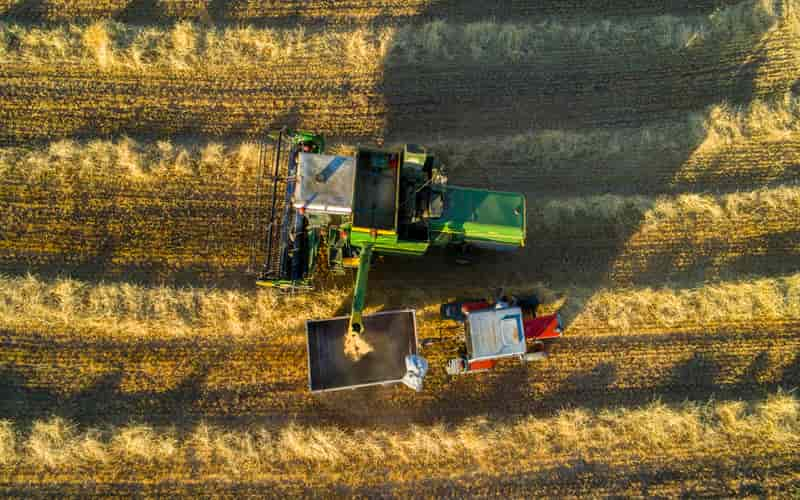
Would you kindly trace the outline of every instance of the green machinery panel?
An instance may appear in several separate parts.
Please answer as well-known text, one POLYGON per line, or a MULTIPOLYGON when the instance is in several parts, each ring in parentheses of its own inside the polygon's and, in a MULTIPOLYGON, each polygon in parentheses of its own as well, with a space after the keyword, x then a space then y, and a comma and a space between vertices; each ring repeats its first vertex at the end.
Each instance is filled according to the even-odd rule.
POLYGON ((455 242, 460 240, 478 243, 482 242, 513 246, 524 246, 526 231, 526 209, 525 196, 519 193, 499 192, 451 186, 442 187, 445 195, 444 209, 440 217, 430 219, 431 239, 438 244, 455 242))

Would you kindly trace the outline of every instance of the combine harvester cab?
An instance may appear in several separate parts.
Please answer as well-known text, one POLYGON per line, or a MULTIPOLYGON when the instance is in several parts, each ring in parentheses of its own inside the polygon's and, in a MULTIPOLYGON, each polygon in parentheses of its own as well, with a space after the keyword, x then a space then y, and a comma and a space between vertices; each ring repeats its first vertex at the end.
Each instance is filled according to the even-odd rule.
POLYGON ((325 155, 323 138, 313 134, 283 130, 277 137, 271 153, 263 153, 260 162, 259 201, 259 213, 267 215, 256 218, 254 234, 260 234, 258 227, 266 227, 266 237, 255 243, 252 255, 264 255, 264 261, 257 284, 294 291, 310 289, 319 261, 323 259, 330 273, 344 273, 346 269, 356 269, 356 277, 350 316, 307 321, 309 385, 312 392, 335 390, 401 382, 419 391, 428 363, 418 355, 415 311, 409 309, 364 315, 368 276, 373 254, 422 257, 431 246, 458 246, 473 245, 497 249, 515 249, 525 245, 525 199, 523 195, 449 186, 436 182, 434 159, 425 149, 411 145, 388 151, 360 148, 354 156, 325 155))

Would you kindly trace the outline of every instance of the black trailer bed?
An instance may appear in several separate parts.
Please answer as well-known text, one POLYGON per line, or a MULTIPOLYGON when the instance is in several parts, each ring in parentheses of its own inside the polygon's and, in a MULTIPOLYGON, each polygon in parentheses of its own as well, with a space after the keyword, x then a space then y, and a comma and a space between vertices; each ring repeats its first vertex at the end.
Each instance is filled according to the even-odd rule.
POLYGON ((312 392, 353 388, 381 384, 390 384, 400 382, 406 372, 405 359, 407 355, 417 353, 415 310, 402 310, 384 312, 363 316, 366 333, 365 340, 371 344, 374 350, 355 362, 348 358, 344 353, 344 338, 348 332, 349 320, 347 316, 323 320, 310 320, 306 322, 308 342, 309 368, 309 384, 312 392))

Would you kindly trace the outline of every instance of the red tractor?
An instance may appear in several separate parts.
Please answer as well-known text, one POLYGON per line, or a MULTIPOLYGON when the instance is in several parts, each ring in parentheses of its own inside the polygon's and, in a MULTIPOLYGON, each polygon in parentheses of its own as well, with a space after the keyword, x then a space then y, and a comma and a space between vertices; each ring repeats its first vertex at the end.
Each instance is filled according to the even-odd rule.
POLYGON ((539 302, 535 295, 526 298, 503 297, 495 301, 482 300, 453 302, 442 305, 440 311, 443 319, 450 319, 464 324, 466 349, 460 357, 452 359, 448 362, 447 373, 453 375, 490 370, 496 365, 498 359, 516 357, 522 362, 541 360, 547 357, 550 343, 562 336, 563 328, 559 314, 537 316, 536 312, 539 302))

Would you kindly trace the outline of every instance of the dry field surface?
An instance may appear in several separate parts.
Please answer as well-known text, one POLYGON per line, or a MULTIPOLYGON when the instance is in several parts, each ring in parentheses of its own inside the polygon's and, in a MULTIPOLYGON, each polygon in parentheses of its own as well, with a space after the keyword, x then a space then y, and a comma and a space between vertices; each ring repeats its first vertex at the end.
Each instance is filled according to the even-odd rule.
POLYGON ((790 496, 800 494, 800 320, 800 1, 678 1, 499 2, 410 0, 281 2, 193 0, 0 0, 0 495, 21 497, 106 495, 439 496, 790 496), (371 271, 369 310, 416 307, 422 336, 444 338, 424 353, 433 366, 420 395, 399 386, 312 397, 307 391, 304 320, 346 312, 351 282, 327 280, 311 295, 291 296, 256 289, 245 274, 253 228, 258 131, 285 124, 323 131, 339 152, 358 144, 424 142, 440 154, 453 184, 525 192, 529 202, 529 246, 514 255, 481 254, 475 267, 454 266, 445 255, 431 254, 420 273, 420 261, 385 258, 371 271), (458 349, 459 330, 438 320, 438 304, 459 296, 483 295, 496 287, 539 293, 547 311, 561 310, 568 328, 548 361, 527 368, 508 361, 492 373, 449 379, 443 367, 458 349))

